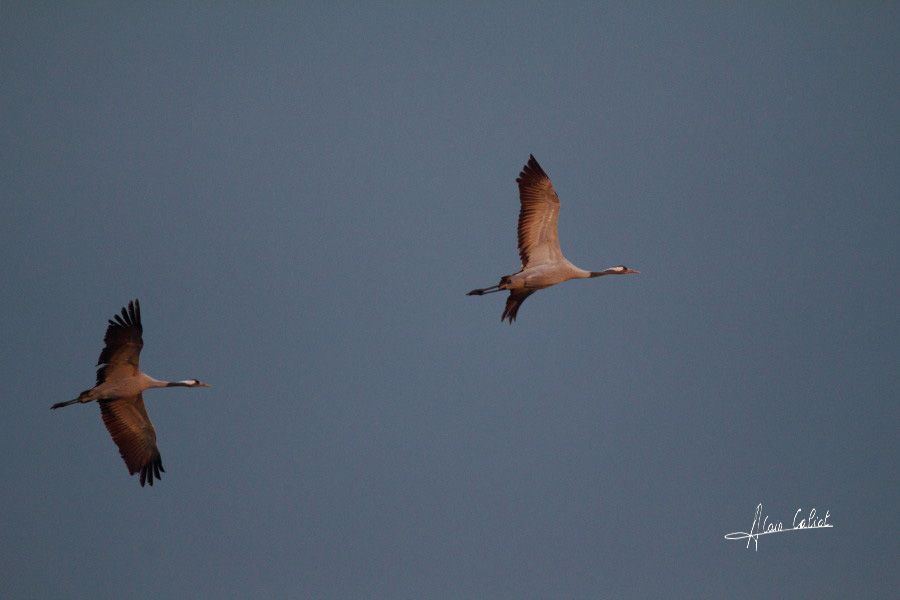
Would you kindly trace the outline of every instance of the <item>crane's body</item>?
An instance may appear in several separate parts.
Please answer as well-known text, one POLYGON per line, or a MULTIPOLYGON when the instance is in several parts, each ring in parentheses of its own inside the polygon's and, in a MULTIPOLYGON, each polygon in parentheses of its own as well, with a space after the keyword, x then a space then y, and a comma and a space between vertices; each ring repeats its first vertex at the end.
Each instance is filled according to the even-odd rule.
POLYGON ((158 380, 144 373, 140 372, 132 377, 105 381, 81 393, 78 398, 65 402, 55 404, 52 408, 58 408, 76 403, 86 403, 94 401, 108 401, 137 395, 148 389, 155 388, 180 386, 189 387, 199 386, 207 388, 206 384, 200 384, 197 380, 167 381, 158 380))
POLYGON ((97 401, 100 405, 103 421, 117 446, 130 474, 140 472, 140 484, 149 483, 152 487, 154 478, 160 479, 160 473, 164 471, 156 441, 156 434, 145 408, 142 393, 147 389, 165 387, 210 387, 196 379, 173 381, 157 380, 139 370, 139 355, 143 344, 139 302, 135 300, 110 320, 104 340, 105 346, 98 360, 97 385, 84 391, 75 399, 54 404, 51 408, 56 409, 73 404, 97 401))
POLYGON ((517 179, 521 204, 518 225, 518 247, 523 266, 517 273, 503 276, 497 285, 485 288, 471 290, 467 295, 482 295, 506 290, 510 291, 501 320, 507 320, 511 324, 516 318, 519 307, 529 295, 539 290, 573 279, 583 279, 609 275, 634 274, 639 272, 621 265, 597 272, 581 269, 566 259, 561 250, 558 237, 558 218, 560 203, 551 181, 532 155, 517 179))
POLYGON ((563 257, 555 261, 529 266, 514 274, 503 277, 503 289, 511 290, 522 290, 527 289, 535 291, 549 287, 572 279, 585 278, 591 278, 591 272, 579 268, 563 257))

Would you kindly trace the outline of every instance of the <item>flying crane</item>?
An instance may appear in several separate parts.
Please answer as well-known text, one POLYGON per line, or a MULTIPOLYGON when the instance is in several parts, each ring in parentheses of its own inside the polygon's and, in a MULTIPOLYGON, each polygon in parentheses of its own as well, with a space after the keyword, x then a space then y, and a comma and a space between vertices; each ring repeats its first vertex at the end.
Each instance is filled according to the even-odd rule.
POLYGON ((515 320, 520 306, 528 296, 537 291, 572 279, 589 278, 612 275, 636 274, 640 272, 621 265, 597 272, 587 271, 576 266, 565 258, 560 247, 557 228, 560 203, 551 181, 534 157, 530 155, 517 180, 521 205, 518 222, 518 249, 523 267, 516 273, 503 276, 497 285, 486 288, 470 290, 467 295, 481 295, 508 290, 509 295, 500 321, 508 320, 510 324, 515 320))
POLYGON ((105 346, 98 359, 97 384, 92 388, 83 392, 75 399, 54 404, 51 408, 56 409, 76 403, 99 402, 102 418, 131 475, 140 472, 140 483, 142 487, 147 483, 152 485, 164 470, 156 441, 156 434, 145 408, 142 396, 144 390, 163 387, 211 387, 195 379, 176 381, 165 381, 154 379, 139 370, 139 357, 143 344, 140 308, 138 300, 134 300, 109 322, 104 340, 105 346))

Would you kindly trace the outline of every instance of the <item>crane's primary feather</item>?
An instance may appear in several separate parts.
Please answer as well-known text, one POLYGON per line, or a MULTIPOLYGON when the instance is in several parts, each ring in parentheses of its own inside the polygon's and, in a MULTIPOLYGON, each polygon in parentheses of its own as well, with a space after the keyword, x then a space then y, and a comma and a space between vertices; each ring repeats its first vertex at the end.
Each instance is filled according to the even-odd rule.
POLYGON ((531 154, 529 159, 516 180, 519 188, 520 208, 518 223, 518 247, 523 269, 529 266, 561 259, 562 255, 558 238, 558 217, 560 206, 560 201, 549 178, 531 154))
POLYGON ((99 356, 97 364, 102 365, 97 371, 97 381, 98 385, 109 379, 123 378, 135 376, 139 371, 139 357, 143 344, 139 301, 129 302, 127 309, 123 307, 120 315, 116 315, 109 322, 104 339, 105 345, 99 356))
POLYGON ((164 472, 160 453, 156 444, 156 433, 147 413, 141 394, 134 396, 100 401, 100 407, 104 423, 117 446, 130 474, 141 472, 140 482, 142 487, 147 481, 152 487, 154 478, 161 479, 160 472, 164 472))

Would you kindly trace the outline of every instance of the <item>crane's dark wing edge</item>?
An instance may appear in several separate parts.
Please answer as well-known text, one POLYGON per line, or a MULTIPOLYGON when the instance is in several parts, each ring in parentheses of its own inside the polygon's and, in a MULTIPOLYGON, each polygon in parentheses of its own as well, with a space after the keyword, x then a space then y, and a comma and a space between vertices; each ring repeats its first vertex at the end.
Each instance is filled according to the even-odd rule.
POLYGON ((561 257, 562 253, 558 242, 558 218, 560 202, 551 181, 534 157, 530 154, 529 159, 516 180, 519 188, 520 208, 518 223, 518 247, 523 269, 531 262, 538 264, 561 257))
POLYGON ((122 376, 131 376, 136 375, 139 369, 139 356, 143 345, 142 336, 142 328, 139 301, 136 299, 121 309, 121 313, 109 320, 107 330, 104 338, 105 346, 100 355, 97 364, 102 365, 97 371, 97 385, 101 384, 109 378, 113 378, 120 369, 122 376))
POLYGON ((153 486, 154 478, 161 479, 160 473, 165 471, 161 461, 161 456, 156 443, 156 434, 145 408, 141 393, 134 396, 100 401, 101 414, 105 425, 117 446, 130 474, 140 472, 140 483, 142 487, 147 483, 153 486))
POLYGON ((502 313, 501 321, 508 320, 511 325, 515 320, 520 306, 535 290, 517 290, 515 291, 511 291, 507 299, 503 314, 502 313))

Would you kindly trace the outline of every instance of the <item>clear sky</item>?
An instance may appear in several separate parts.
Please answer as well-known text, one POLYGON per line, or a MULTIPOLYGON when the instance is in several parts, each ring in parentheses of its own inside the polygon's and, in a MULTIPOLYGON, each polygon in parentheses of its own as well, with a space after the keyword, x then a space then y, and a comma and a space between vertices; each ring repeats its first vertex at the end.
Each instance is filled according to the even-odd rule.
POLYGON ((0 190, 0 386, 5 410, 0 430, 0 598, 885 598, 898 590, 898 454, 900 223, 900 11, 897 3, 487 3, 61 3, 0 3, 0 190), (200 378, 212 389, 151 390, 145 395, 167 471, 152 489, 129 476, 93 405, 48 410, 92 385, 106 320, 135 296, 141 299, 145 332, 141 368, 160 379, 200 378), (587 270, 625 264, 642 274, 571 282, 530 297, 514 325, 500 324, 503 296, 464 296, 517 270, 515 177, 532 152, 551 176, 562 201, 560 232, 566 257, 587 270), (788 528, 797 508, 830 511, 832 528, 760 537, 758 553, 722 536, 749 530, 757 504, 788 528))

